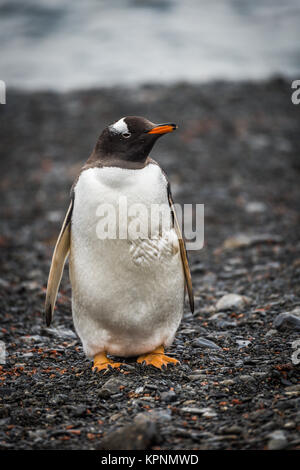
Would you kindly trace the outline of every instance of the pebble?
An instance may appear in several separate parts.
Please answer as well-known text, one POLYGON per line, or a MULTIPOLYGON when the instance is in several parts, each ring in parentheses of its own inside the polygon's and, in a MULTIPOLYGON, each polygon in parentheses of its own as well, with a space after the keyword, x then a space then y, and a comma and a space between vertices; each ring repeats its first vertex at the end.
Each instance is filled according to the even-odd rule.
POLYGON ((102 450, 143 450, 149 448, 151 444, 157 441, 159 434, 158 429, 154 420, 143 416, 143 418, 136 418, 132 423, 116 429, 110 432, 101 439, 100 443, 97 447, 97 449, 102 450))
POLYGON ((266 204, 265 204, 261 202, 254 201, 246 204, 245 208, 246 212, 252 214, 261 213, 265 212, 267 208, 266 204))
POLYGON ((112 377, 102 386, 98 392, 98 396, 102 398, 108 398, 112 395, 120 392, 120 388, 123 384, 124 386, 124 381, 118 378, 112 377))
POLYGON ((241 348, 248 347, 251 343, 251 341, 245 340, 236 340, 236 344, 238 345, 238 349, 243 349, 241 348))
POLYGON ((296 423, 293 421, 289 421, 285 423, 283 427, 286 429, 292 429, 296 428, 296 423))
POLYGON ((231 293, 232 294, 227 294, 222 297, 218 301, 216 305, 216 311, 219 312, 227 310, 238 309, 243 309, 245 306, 251 302, 251 300, 249 297, 231 293))
POLYGON ((138 413, 134 419, 135 422, 145 421, 149 421, 150 420, 157 423, 167 422, 172 420, 172 414, 171 409, 167 408, 156 409, 149 412, 144 412, 138 413))
POLYGON ((204 417, 210 418, 213 417, 217 416, 216 412, 211 408, 209 407, 204 408, 190 407, 185 407, 180 410, 184 413, 186 413, 196 415, 201 415, 204 417))
POLYGON ((240 381, 246 383, 250 383, 255 382, 255 378, 253 376, 249 375, 240 375, 239 378, 240 381))
POLYGON ((222 320, 218 320, 216 323, 217 328, 223 329, 224 328, 233 328, 237 326, 237 322, 233 320, 231 321, 220 319, 222 320))
POLYGON ((228 386, 233 385, 235 384, 235 380, 231 379, 226 379, 224 380, 219 382, 220 385, 228 386))
POLYGON ((285 433, 281 430, 277 430, 268 435, 270 439, 268 442, 268 450, 279 450, 283 449, 287 446, 288 442, 286 438, 285 433))
POLYGON ((278 334, 278 331, 275 329, 270 329, 265 335, 266 338, 272 336, 274 336, 278 334))
POLYGON ((193 382, 194 381, 202 380, 204 380, 202 381, 207 380, 208 376, 205 374, 192 374, 188 377, 189 379, 189 380, 193 382))
POLYGON ((223 427, 221 428, 221 432, 224 434, 241 434, 242 432, 242 428, 240 426, 236 425, 231 425, 233 426, 223 427))
POLYGON ((32 342, 37 343, 41 343, 48 342, 50 338, 38 335, 33 335, 31 336, 21 336, 19 339, 26 343, 30 343, 32 342))
POLYGON ((199 337, 192 341, 192 346, 194 347, 198 347, 214 349, 222 349, 222 348, 213 342, 205 338, 199 337))
POLYGON ((277 235, 268 234, 264 234, 252 235, 250 236, 246 234, 238 234, 233 236, 226 239, 223 244, 223 249, 230 249, 241 248, 254 245, 261 243, 281 243, 283 238, 277 235))
POLYGON ((161 400, 167 403, 169 403, 176 400, 176 393, 172 390, 168 390, 170 391, 162 392, 161 395, 161 400))
POLYGON ((74 339, 78 338, 77 337, 75 333, 70 329, 69 329, 62 327, 59 327, 55 328, 49 328, 47 329, 48 333, 59 338, 74 339))
POLYGON ((251 243, 251 237, 248 236, 244 234, 238 234, 236 235, 228 238, 224 241, 223 246, 224 249, 232 249, 246 247, 250 245, 251 243))
POLYGON ((273 324, 277 330, 282 331, 290 329, 296 331, 300 331, 300 317, 287 312, 285 312, 276 316, 275 320, 274 320, 273 324))

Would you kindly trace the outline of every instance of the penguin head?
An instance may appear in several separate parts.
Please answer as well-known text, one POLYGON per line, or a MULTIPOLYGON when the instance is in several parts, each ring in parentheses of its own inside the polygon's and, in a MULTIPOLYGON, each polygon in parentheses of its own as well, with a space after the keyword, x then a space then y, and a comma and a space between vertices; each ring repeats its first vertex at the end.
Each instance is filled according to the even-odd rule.
POLYGON ((159 124, 155 124, 142 117, 132 116, 122 118, 104 129, 98 140, 96 147, 96 151, 100 158, 106 160, 111 158, 125 161, 136 162, 144 162, 147 158, 154 144, 159 137, 167 133, 174 131, 177 127, 174 123, 159 124))

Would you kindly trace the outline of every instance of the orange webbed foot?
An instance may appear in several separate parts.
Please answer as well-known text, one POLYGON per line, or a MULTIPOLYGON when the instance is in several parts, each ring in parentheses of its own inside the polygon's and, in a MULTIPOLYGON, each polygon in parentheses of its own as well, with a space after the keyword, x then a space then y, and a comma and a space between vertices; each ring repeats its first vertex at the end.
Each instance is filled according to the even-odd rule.
POLYGON ((97 354, 94 358, 93 371, 106 371, 110 369, 111 368, 118 368, 123 364, 110 360, 104 352, 97 354))
POLYGON ((170 363, 171 364, 175 365, 180 363, 177 359, 169 357, 164 354, 164 347, 160 346, 153 351, 149 353, 139 356, 137 360, 138 363, 144 363, 147 365, 151 365, 157 368, 162 369, 163 367, 167 367, 170 363))

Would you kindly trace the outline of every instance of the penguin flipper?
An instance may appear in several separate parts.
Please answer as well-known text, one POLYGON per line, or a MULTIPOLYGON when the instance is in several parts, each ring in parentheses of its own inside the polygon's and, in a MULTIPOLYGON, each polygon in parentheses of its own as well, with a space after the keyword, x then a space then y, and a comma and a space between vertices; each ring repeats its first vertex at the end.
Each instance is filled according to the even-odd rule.
POLYGON ((174 227, 178 238, 179 244, 182 263, 188 295, 191 312, 194 313, 194 299, 192 283, 191 275, 188 260, 185 244, 185 242, 182 236, 175 209, 174 204, 171 193, 170 188, 168 188, 168 196, 170 208, 173 215, 174 227))
POLYGON ((71 220, 73 205, 73 199, 70 204, 57 240, 52 258, 48 280, 45 304, 45 311, 46 325, 50 326, 52 319, 59 286, 62 277, 63 269, 69 253, 70 249, 71 220))

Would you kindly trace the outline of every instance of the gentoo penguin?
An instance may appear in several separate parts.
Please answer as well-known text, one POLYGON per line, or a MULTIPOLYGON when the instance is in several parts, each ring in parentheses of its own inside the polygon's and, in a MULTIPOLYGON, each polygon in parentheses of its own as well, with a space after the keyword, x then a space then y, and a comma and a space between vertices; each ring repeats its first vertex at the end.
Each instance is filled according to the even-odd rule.
MULTIPOLYGON (((184 242, 181 235, 168 180, 158 163, 149 157, 149 153, 159 137, 176 129, 176 124, 155 124, 142 117, 130 116, 121 119, 105 128, 99 138, 93 151, 72 187, 70 204, 54 250, 48 281, 45 307, 46 323, 50 325, 65 261, 69 254, 69 271, 72 288, 72 310, 74 325, 83 345, 86 355, 94 359, 94 370, 101 370, 119 367, 120 363, 112 361, 106 354, 124 357, 137 356, 137 362, 160 368, 180 362, 164 354, 164 348, 172 343, 183 314, 184 295, 186 286, 192 312, 194 307, 191 277, 184 242), (126 201, 128 213, 131 206, 138 203, 148 210, 157 205, 168 208, 163 214, 165 225, 159 217, 151 228, 137 236, 131 236, 129 229, 129 215, 125 216, 120 208, 120 198, 126 201), (99 222, 104 214, 103 209, 106 205, 121 212, 114 220, 118 230, 118 236, 98 237, 99 222)), ((137 212, 137 222, 144 223, 149 219, 147 211, 137 212)), ((113 214, 107 223, 113 221, 113 214)))

